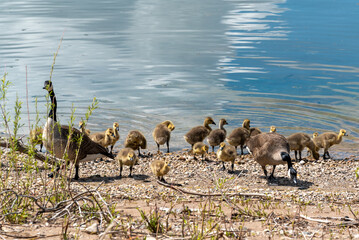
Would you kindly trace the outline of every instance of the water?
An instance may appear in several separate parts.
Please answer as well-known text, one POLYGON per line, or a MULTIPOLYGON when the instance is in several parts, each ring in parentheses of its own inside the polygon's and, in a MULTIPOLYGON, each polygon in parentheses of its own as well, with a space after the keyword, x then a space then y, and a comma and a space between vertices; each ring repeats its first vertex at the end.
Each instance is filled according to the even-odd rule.
POLYGON ((222 116, 229 122, 228 131, 240 126, 244 118, 251 118, 251 125, 269 131, 269 125, 275 125, 280 133, 287 135, 300 131, 309 133, 346 128, 350 136, 344 141, 354 148, 358 142, 359 126, 359 59, 358 4, 352 1, 295 1, 273 0, 247 1, 233 0, 179 1, 129 0, 85 1, 3 0, 0 4, 0 73, 8 72, 7 77, 13 84, 8 93, 8 111, 11 112, 17 95, 23 103, 22 134, 27 134, 29 127, 26 106, 26 67, 27 65, 30 125, 34 123, 36 117, 35 102, 37 97, 41 123, 46 122, 45 92, 42 88, 44 81, 49 79, 53 56, 63 35, 52 78, 58 102, 58 115, 61 123, 66 124, 70 118, 72 105, 75 109, 76 123, 84 116, 94 96, 100 101, 99 107, 90 118, 88 126, 92 131, 102 131, 117 121, 120 125, 121 145, 129 130, 139 129, 147 136, 150 148, 155 148, 151 133, 157 123, 169 119, 175 123, 176 129, 172 135, 173 150, 188 147, 182 137, 191 127, 202 124, 204 117, 212 116, 217 123, 222 116))

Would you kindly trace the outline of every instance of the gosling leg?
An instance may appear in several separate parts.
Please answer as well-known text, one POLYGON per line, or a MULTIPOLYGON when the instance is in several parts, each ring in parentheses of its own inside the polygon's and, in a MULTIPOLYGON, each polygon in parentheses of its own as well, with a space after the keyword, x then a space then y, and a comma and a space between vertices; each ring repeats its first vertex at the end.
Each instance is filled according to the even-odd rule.
POLYGON ((298 161, 297 154, 297 150, 294 151, 295 155, 295 160, 298 161))
POLYGON ((160 154, 160 145, 156 142, 158 149, 158 154, 160 154))
POLYGON ((128 177, 131 177, 132 179, 132 174, 133 166, 130 166, 130 173, 128 177))
POLYGON ((223 172, 226 168, 225 167, 224 161, 222 161, 223 167, 221 169, 223 172))
POLYGON ((166 143, 167 147, 167 153, 171 152, 169 150, 169 139, 166 143))

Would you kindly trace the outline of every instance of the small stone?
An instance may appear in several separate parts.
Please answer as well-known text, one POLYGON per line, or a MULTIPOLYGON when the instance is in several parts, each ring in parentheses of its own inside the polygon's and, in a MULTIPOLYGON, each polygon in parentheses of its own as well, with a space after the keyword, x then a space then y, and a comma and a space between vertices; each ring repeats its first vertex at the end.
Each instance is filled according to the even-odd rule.
POLYGON ((98 225, 100 225, 96 222, 94 223, 90 226, 85 229, 85 233, 86 232, 90 234, 98 234, 98 225))

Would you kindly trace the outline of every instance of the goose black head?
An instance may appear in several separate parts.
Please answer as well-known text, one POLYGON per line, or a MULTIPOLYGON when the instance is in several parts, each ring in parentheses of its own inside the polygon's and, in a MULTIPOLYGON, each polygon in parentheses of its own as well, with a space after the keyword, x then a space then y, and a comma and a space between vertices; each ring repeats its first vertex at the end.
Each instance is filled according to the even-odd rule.
POLYGON ((291 166, 288 170, 288 174, 289 178, 293 181, 294 184, 297 184, 297 171, 292 167, 291 166))
POLYGON ((53 86, 51 81, 46 81, 45 80, 43 89, 45 89, 49 92, 53 90, 53 86))

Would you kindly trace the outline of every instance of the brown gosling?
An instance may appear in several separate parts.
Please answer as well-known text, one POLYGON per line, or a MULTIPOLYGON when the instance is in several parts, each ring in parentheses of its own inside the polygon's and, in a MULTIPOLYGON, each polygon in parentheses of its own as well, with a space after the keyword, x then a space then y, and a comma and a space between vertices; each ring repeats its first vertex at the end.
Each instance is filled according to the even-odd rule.
MULTIPOLYGON (((318 132, 314 132, 311 139, 314 143, 314 138, 315 138, 319 135, 318 132)), ((309 148, 307 148, 307 156, 310 156, 311 154, 311 152, 309 148)), ((317 146, 316 147, 315 145, 315 149, 318 153, 319 149, 317 146)))
POLYGON ((290 146, 290 150, 294 150, 295 155, 295 159, 298 160, 302 160, 302 157, 301 152, 307 147, 310 151, 311 152, 314 159, 318 160, 319 158, 319 154, 313 141, 308 134, 304 133, 295 133, 286 138, 288 141, 290 146), (299 151, 299 159, 298 159, 297 154, 299 151))
POLYGON ((167 120, 157 125, 156 126, 152 134, 155 141, 157 145, 158 149, 158 153, 160 153, 160 145, 162 145, 166 143, 167 147, 167 153, 169 153, 169 143, 171 135, 171 133, 175 128, 175 126, 171 121, 167 120))
POLYGON ((111 153, 113 152, 113 149, 116 143, 120 138, 119 131, 119 124, 118 122, 114 122, 113 125, 114 137, 112 139, 110 154, 111 153))
POLYGON ((137 156, 132 148, 122 148, 116 157, 115 159, 119 162, 120 166, 120 173, 119 178, 123 177, 122 176, 123 165, 129 166, 130 170, 130 175, 129 173, 128 177, 132 177, 132 173, 133 167, 137 162, 138 160, 137 156))
POLYGON ((221 119, 219 122, 219 129, 216 129, 210 132, 210 133, 208 136, 207 140, 209 144, 212 148, 212 152, 214 152, 215 145, 216 146, 220 145, 220 143, 225 141, 227 131, 224 129, 224 125, 228 125, 228 123, 225 119, 221 119))
POLYGON ((230 145, 226 145, 225 142, 221 142, 219 148, 217 152, 217 158, 222 161, 223 166, 221 170, 225 171, 225 166, 224 162, 231 162, 231 171, 228 172, 233 173, 234 171, 234 163, 237 153, 235 147, 230 145))
POLYGON ((243 147, 246 141, 249 139, 250 135, 250 121, 249 119, 245 119, 242 124, 242 127, 239 127, 233 130, 226 139, 229 144, 235 147, 236 151, 237 150, 237 146, 240 146, 241 148, 241 155, 243 155, 243 147))
POLYGON ((203 142, 204 139, 209 135, 212 130, 209 124, 213 124, 216 125, 212 118, 210 117, 206 117, 204 121, 203 126, 198 126, 194 127, 188 132, 184 135, 184 139, 190 144, 193 150, 193 145, 197 142, 203 142))
POLYGON ((112 139, 115 137, 114 132, 112 128, 108 128, 104 133, 101 132, 92 134, 89 136, 91 140, 97 143, 106 148, 112 143, 112 139))
POLYGON ((275 126, 271 126, 270 128, 270 132, 273 133, 277 132, 276 131, 276 127, 275 126))
POLYGON ((36 128, 31 130, 30 133, 30 143, 34 146, 41 144, 40 145, 40 152, 42 152, 43 143, 42 138, 43 128, 41 127, 36 127, 36 128))
POLYGON ((267 174, 266 165, 273 165, 273 169, 271 174, 268 179, 268 181, 274 180, 274 173, 276 165, 283 164, 288 164, 288 174, 292 181, 296 184, 297 182, 297 171, 293 168, 289 152, 290 154, 290 149, 289 144, 286 138, 280 134, 274 133, 263 133, 250 138, 247 143, 247 148, 249 152, 253 155, 255 161, 260 164, 267 178, 267 174))
POLYGON ((86 129, 85 123, 84 121, 80 121, 79 123, 80 131, 81 132, 87 135, 88 137, 90 134, 92 132, 88 129, 86 129))
POLYGON ((198 142, 196 143, 195 143, 193 147, 193 151, 194 159, 197 160, 196 155, 197 154, 202 155, 202 159, 206 160, 206 158, 204 158, 204 156, 207 152, 208 154, 208 149, 209 149, 208 145, 207 145, 202 142, 198 142))
POLYGON ((154 175, 158 177, 158 180, 166 183, 166 182, 163 176, 167 174, 170 170, 169 160, 153 160, 155 161, 151 162, 150 167, 154 175))
POLYGON ((135 130, 133 130, 129 132, 125 140, 125 144, 124 142, 125 147, 128 147, 133 149, 134 150, 138 150, 138 154, 139 156, 143 156, 140 151, 140 149, 146 149, 147 147, 147 141, 143 134, 139 131, 135 130))
POLYGON ((321 134, 313 139, 313 140, 315 144, 318 149, 323 148, 324 148, 323 159, 327 159, 331 158, 328 151, 329 148, 334 145, 337 144, 341 143, 342 139, 343 136, 347 136, 346 131, 347 130, 341 129, 339 132, 339 134, 332 132, 326 132, 321 134))

